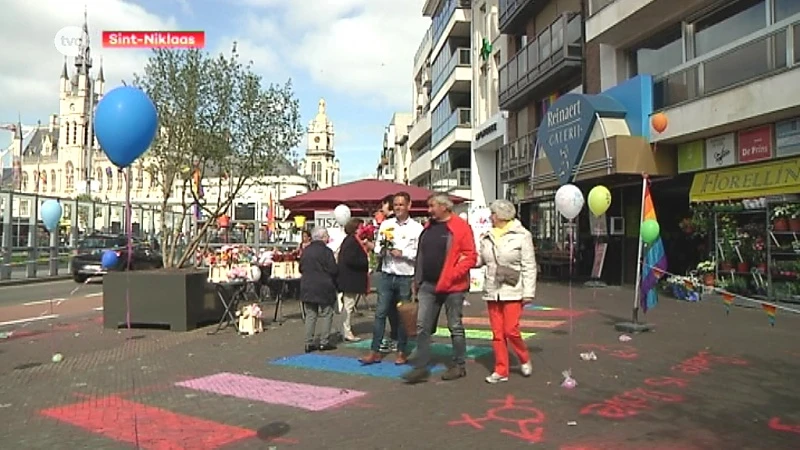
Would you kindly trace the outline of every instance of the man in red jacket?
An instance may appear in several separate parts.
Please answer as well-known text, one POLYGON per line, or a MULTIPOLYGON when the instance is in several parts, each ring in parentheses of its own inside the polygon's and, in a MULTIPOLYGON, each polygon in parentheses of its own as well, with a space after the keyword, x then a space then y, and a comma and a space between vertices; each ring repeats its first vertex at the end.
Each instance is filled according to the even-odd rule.
POLYGON ((453 213, 453 203, 446 194, 433 194, 427 201, 430 219, 421 235, 417 252, 414 284, 419 304, 417 320, 417 345, 415 363, 415 368, 403 375, 404 380, 411 384, 426 381, 430 375, 429 366, 431 362, 431 335, 434 331, 441 307, 445 307, 448 327, 450 331, 452 341, 454 366, 450 367, 442 376, 442 380, 447 381, 465 377, 466 345, 465 330, 462 321, 463 304, 465 296, 469 289, 469 271, 476 265, 477 256, 472 229, 468 223, 453 213))

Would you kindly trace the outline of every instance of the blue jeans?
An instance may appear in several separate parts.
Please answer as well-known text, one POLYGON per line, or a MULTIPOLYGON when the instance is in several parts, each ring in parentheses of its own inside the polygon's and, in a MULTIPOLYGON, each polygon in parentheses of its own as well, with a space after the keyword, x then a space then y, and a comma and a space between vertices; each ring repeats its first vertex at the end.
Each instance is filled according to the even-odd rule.
POLYGON ((427 368, 431 362, 431 353, 430 348, 431 336, 436 329, 436 322, 443 305, 445 307, 447 323, 451 336, 453 352, 453 361, 456 366, 464 367, 466 358, 466 344, 465 331, 462 320, 465 292, 451 293, 435 293, 433 284, 424 281, 418 288, 417 297, 418 297, 417 344, 415 366, 419 368, 427 368))
POLYGON ((402 276, 385 273, 380 273, 377 289, 378 296, 373 329, 373 334, 371 350, 378 353, 385 333, 386 320, 388 319, 393 334, 397 333, 397 346, 398 352, 405 353, 407 344, 407 336, 403 327, 400 326, 397 305, 398 302, 411 300, 411 290, 412 276, 402 276))

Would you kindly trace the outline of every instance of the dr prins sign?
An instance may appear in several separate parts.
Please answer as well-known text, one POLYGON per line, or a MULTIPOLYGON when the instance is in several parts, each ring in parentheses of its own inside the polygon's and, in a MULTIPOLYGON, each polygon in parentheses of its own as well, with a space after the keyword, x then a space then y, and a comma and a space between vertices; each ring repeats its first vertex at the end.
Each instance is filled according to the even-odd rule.
POLYGON ((538 132, 537 145, 541 146, 561 184, 569 183, 572 179, 574 169, 580 162, 595 119, 596 113, 595 109, 586 96, 579 94, 566 94, 554 102, 549 108, 538 132))

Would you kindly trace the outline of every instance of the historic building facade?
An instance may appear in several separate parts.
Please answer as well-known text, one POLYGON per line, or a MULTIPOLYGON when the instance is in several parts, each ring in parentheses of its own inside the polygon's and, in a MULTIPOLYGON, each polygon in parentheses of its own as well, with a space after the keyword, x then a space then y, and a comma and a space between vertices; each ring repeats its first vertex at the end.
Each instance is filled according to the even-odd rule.
POLYGON ((339 160, 335 157, 334 142, 334 127, 327 115, 325 99, 320 99, 316 116, 309 123, 307 131, 307 142, 306 155, 301 163, 300 172, 305 176, 316 182, 320 189, 334 186, 340 183, 340 169, 339 160))

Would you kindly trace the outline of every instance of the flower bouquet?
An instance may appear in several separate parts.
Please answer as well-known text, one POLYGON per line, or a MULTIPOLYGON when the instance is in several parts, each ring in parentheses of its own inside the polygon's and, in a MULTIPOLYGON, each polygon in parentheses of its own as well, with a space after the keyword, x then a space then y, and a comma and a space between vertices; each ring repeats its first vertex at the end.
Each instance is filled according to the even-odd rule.
POLYGON ((692 276, 669 276, 665 282, 667 291, 672 294, 672 296, 680 300, 695 302, 700 300, 700 295, 699 290, 701 286, 700 280, 696 277, 692 276))
POLYGON ((380 242, 381 250, 385 252, 394 248, 394 227, 388 227, 380 232, 380 242))
POLYGON ((361 241, 365 240, 374 241, 377 230, 375 226, 370 223, 366 223, 360 225, 357 231, 356 237, 361 241))

